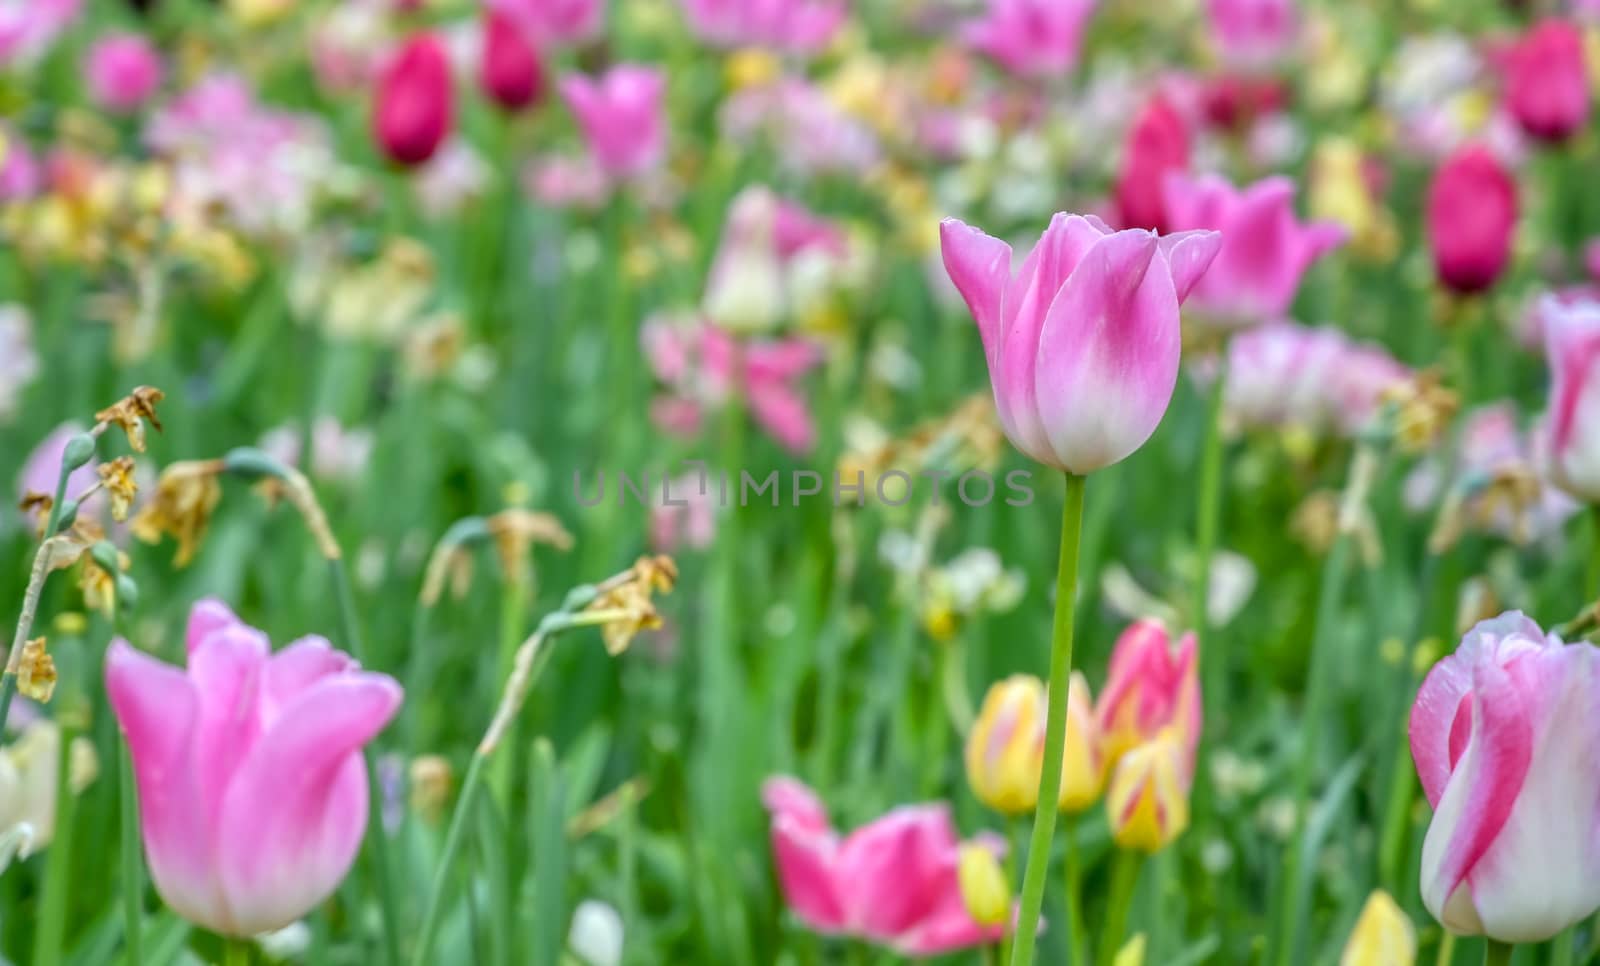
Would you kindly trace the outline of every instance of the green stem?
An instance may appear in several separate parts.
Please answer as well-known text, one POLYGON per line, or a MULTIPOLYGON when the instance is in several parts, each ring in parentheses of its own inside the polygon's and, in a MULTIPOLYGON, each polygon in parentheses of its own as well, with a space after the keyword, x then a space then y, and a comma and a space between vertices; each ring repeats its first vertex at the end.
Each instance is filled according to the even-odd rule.
POLYGON ((1044 756, 1033 830, 1024 870, 1024 880, 1016 939, 1012 952, 1011 966, 1029 966, 1032 962, 1055 823, 1063 766, 1067 702, 1072 658, 1074 609, 1079 548, 1081 538, 1086 478, 1067 473, 1059 557, 1049 682, 1047 696, 1047 718, 1044 756))
POLYGON ((1454 959, 1456 936, 1452 933, 1445 931, 1439 945, 1436 960, 1436 966, 1452 966, 1454 959))
POLYGON ((41 966, 54 966, 61 962, 71 873, 72 842, 75 822, 75 799, 71 787, 71 748, 78 734, 78 728, 64 723, 60 726, 54 812, 55 834, 49 850, 42 897, 40 901, 33 962, 41 966))
POLYGON ((1133 850, 1118 850, 1114 862, 1106 915, 1097 962, 1108 966, 1112 963, 1124 940, 1129 909, 1143 858, 1143 854, 1133 850))
POLYGON ((1067 941, 1070 955, 1069 962, 1074 966, 1083 966, 1087 963, 1083 949, 1083 925, 1081 913, 1080 885, 1081 871, 1077 840, 1077 816, 1068 813, 1065 819, 1063 833, 1065 850, 1064 869, 1064 886, 1065 920, 1067 931, 1067 941))
POLYGON ((1575 954, 1577 927, 1572 927, 1562 932, 1553 940, 1550 961, 1550 966, 1573 966, 1575 954))
MULTIPOLYGON (((366 845, 378 893, 385 962, 397 966, 401 962, 400 953, 398 901, 395 893, 387 834, 380 819, 367 822, 366 845)), ((344 644, 351 656, 360 664, 367 666, 365 650, 358 622, 348 572, 341 557, 330 557, 328 561, 344 644)), ((383 800, 374 754, 369 747, 363 752, 370 800, 376 808, 383 800)))
POLYGON ((1498 942, 1492 939, 1486 940, 1484 966, 1509 966, 1514 950, 1512 944, 1498 942))
POLYGON ((141 945, 143 885, 138 804, 130 751, 124 741, 119 752, 120 847, 124 916, 125 962, 130 966, 138 966, 142 962, 141 945))
POLYGON ((249 940, 233 937, 225 937, 223 948, 223 966, 249 966, 252 957, 251 946, 249 940))
MULTIPOLYGON (((69 467, 64 453, 49 514, 43 534, 43 540, 54 535, 60 523, 62 509, 69 478, 75 467, 69 467)), ((18 654, 8 654, 4 672, 0 674, 0 735, 4 730, 8 719, 10 707, 17 688, 17 676, 14 672, 18 654)), ((23 627, 14 637, 14 646, 26 640, 29 628, 23 627)), ((25 609, 23 619, 31 616, 25 609)))
POLYGON ((1347 578, 1353 519, 1364 503, 1377 472, 1379 455, 1371 444, 1363 442, 1356 451, 1340 510, 1339 530, 1325 563, 1308 663, 1308 678, 1299 749, 1293 774, 1294 832, 1289 850, 1284 896, 1279 922, 1276 962, 1279 966, 1290 966, 1295 956, 1306 883, 1301 874, 1310 844, 1307 816, 1314 759, 1332 675, 1322 665, 1332 647, 1330 643, 1347 578))
POLYGON ((1586 589, 1596 600, 1600 600, 1600 504, 1591 507, 1591 538, 1590 555, 1587 578, 1586 589))
POLYGON ((1227 703, 1225 654, 1208 639, 1211 565, 1219 528, 1222 489, 1223 445, 1221 419, 1226 373, 1226 355, 1225 351, 1210 394, 1205 441, 1201 456, 1196 525, 1196 568, 1191 607, 1190 621, 1199 645, 1206 709, 1210 716, 1205 732, 1208 737, 1218 736, 1218 720, 1227 703))
POLYGON ((463 783, 460 795, 447 832, 443 850, 438 861, 414 952, 413 963, 417 966, 424 966, 429 962, 430 948, 442 909, 442 902, 452 864, 461 847, 469 817, 473 812, 482 782, 482 775, 485 758, 482 754, 474 753, 463 783))

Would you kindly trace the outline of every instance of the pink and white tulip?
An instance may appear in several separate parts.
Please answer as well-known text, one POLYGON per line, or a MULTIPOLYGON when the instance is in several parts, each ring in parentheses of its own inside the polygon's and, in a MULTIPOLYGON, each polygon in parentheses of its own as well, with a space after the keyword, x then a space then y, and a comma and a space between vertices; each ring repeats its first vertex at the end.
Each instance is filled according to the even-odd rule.
POLYGON ((1173 230, 1213 229, 1222 232, 1221 248, 1211 266, 1194 289, 1194 308, 1212 323, 1234 328, 1275 320, 1287 314, 1306 271, 1317 258, 1345 241, 1347 230, 1333 222, 1303 223, 1294 212, 1295 183, 1285 177, 1269 177, 1240 190, 1214 174, 1194 178, 1176 173, 1167 177, 1164 188, 1168 226, 1173 230))
POLYGON ((562 78, 559 85, 560 92, 576 118, 593 157, 608 174, 617 178, 637 177, 658 166, 664 158, 666 142, 666 123, 662 101, 666 86, 665 76, 659 69, 631 64, 623 64, 612 68, 598 80, 575 74, 562 78))
POLYGON ((1120 461, 1142 446, 1163 418, 1175 387, 1181 345, 1179 308, 1216 256, 1220 239, 1215 231, 1188 232, 1164 237, 1142 230, 1113 231, 1097 218, 1060 213, 1014 275, 1011 246, 951 218, 941 224, 941 240, 945 268, 971 310, 980 331, 1000 420, 1010 441, 1035 461, 1076 474, 1085 474, 1120 461))
POLYGON ((167 905, 187 920, 228 936, 248 936, 287 926, 328 897, 345 877, 359 849, 369 816, 368 788, 360 750, 392 719, 403 697, 399 685, 387 675, 366 672, 322 638, 303 638, 273 655, 266 635, 244 624, 219 602, 205 600, 193 608, 187 630, 188 670, 177 669, 116 640, 107 651, 105 675, 110 702, 129 747, 138 787, 142 836, 153 881, 167 905))
POLYGON ((1270 322, 1238 334, 1229 343, 1223 404, 1226 422, 1231 429, 1288 428, 1316 433, 1330 430, 1349 435, 1361 431, 1378 411, 1385 391, 1410 377, 1410 371, 1379 346, 1354 343, 1342 332, 1330 327, 1308 327, 1286 321, 1270 322))
POLYGON ((1434 814, 1421 851, 1421 891, 1426 908, 1453 934, 1484 935, 1503 942, 1545 941, 1600 909, 1600 836, 1597 832, 1597 805, 1600 801, 1600 735, 1600 651, 1588 644, 1566 644, 1514 611, 1475 626, 1452 655, 1439 662, 1425 678, 1411 712, 1409 736, 1418 775, 1434 814))
POLYGON ((1077 63, 1085 26, 1094 9, 1094 0, 989 0, 986 15, 965 25, 960 35, 969 47, 987 56, 1011 73, 1025 77, 1060 77, 1070 73, 1077 63))
POLYGON ((1544 321, 1546 349, 1552 377, 1549 405, 1549 458, 1552 477, 1556 483, 1583 501, 1600 505, 1600 302, 1582 301, 1565 305, 1548 299, 1541 313, 1544 321))
POLYGON ((1298 12, 1294 0, 1207 0, 1206 7, 1213 41, 1225 60, 1234 65, 1255 66, 1279 60, 1289 53, 1294 44, 1299 24, 1298 12))
POLYGON ((774 777, 763 783, 762 798, 772 818, 771 838, 779 883, 788 906, 806 926, 822 934, 857 937, 909 957, 926 958, 998 941, 1007 931, 1005 925, 979 925, 967 910, 959 880, 961 842, 944 803, 900 807, 844 836, 831 827, 825 806, 807 786, 790 777, 774 777))

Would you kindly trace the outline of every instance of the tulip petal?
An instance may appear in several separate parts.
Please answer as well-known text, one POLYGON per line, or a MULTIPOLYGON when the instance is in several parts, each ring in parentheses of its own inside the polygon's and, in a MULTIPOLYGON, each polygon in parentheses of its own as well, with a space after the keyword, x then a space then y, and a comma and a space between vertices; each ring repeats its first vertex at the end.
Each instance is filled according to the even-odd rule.
POLYGON ((334 650, 326 639, 319 636, 310 636, 294 642, 272 656, 264 666, 261 698, 264 725, 269 727, 277 718, 282 709, 302 692, 326 676, 354 669, 357 665, 347 654, 334 650))
POLYGON ((390 721, 403 698, 399 685, 385 675, 351 672, 322 678, 291 700, 242 762, 227 792, 218 842, 219 866, 237 932, 251 934, 282 927, 302 916, 335 889, 353 862, 366 825, 369 802, 360 749, 390 721))
POLYGON ((150 657, 118 638, 106 653, 105 674, 109 700, 128 745, 138 786, 141 829, 151 876, 165 903, 186 918, 209 926, 228 919, 220 886, 215 877, 212 826, 203 810, 192 751, 201 702, 183 671, 150 657))
POLYGON ((217 599, 204 599, 193 605, 187 624, 185 640, 186 653, 192 653, 201 642, 214 632, 241 624, 240 620, 227 605, 217 599))
POLYGON ((946 805, 901 806, 847 836, 840 848, 835 876, 853 929, 873 940, 889 943, 915 928, 943 893, 957 886, 958 839, 946 805))
POLYGON ((1160 247, 1168 263, 1178 301, 1181 305, 1209 268, 1221 247, 1222 237, 1218 231, 1194 230, 1163 236, 1160 240, 1160 247))
POLYGON ((262 671, 267 661, 270 643, 264 634, 241 623, 218 627, 199 641, 189 656, 188 676, 199 698, 199 711, 196 723, 194 768, 209 824, 219 822, 223 799, 234 774, 261 733, 263 723, 259 698, 262 671))
POLYGON ((830 828, 813 824, 804 815, 778 812, 772 818, 771 838, 779 884, 787 904, 809 928, 825 934, 838 934, 848 931, 849 923, 836 878, 835 867, 839 845, 838 838, 830 828))
POLYGON ((1122 460, 1142 445, 1160 424, 1175 388, 1180 354, 1178 304, 1165 261, 1154 258, 1159 248, 1155 234, 1133 229, 1105 237, 1083 257, 1050 308, 1038 342, 1036 390, 1041 422, 1059 466, 1081 475, 1122 460))
POLYGON ((947 273, 968 306, 979 329, 987 360, 992 370, 996 363, 1003 296, 1010 279, 1012 250, 1009 245, 955 219, 945 219, 940 226, 941 252, 947 273))

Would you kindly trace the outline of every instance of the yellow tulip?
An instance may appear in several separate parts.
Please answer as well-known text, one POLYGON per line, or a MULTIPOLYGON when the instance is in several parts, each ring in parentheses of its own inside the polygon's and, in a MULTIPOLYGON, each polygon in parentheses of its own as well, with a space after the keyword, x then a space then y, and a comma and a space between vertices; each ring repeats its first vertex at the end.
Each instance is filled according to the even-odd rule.
POLYGON ((1189 820, 1188 788, 1184 775, 1185 750, 1181 734, 1176 727, 1168 726, 1153 739, 1126 752, 1117 764, 1111 778, 1107 799, 1108 818, 1116 844, 1123 848, 1155 853, 1176 839, 1187 827, 1189 820))
POLYGON ((1380 889, 1371 893, 1347 942, 1340 960, 1340 966, 1413 966, 1416 957, 1417 941, 1414 927, 1404 912, 1387 892, 1380 889))
POLYGON ((970 842, 961 845, 958 852, 958 879, 962 897, 968 913, 977 924, 984 926, 1001 925, 1009 920, 1011 907, 1011 890, 999 861, 992 850, 984 845, 970 842))
MULTIPOLYGON (((1019 674, 992 685, 967 740, 965 758, 969 783, 980 802, 1004 814, 1016 815, 1031 812, 1037 803, 1045 735, 1046 686, 1037 678, 1019 674)), ((1073 674, 1069 694, 1062 780, 1057 807, 1073 813, 1089 807, 1099 797, 1104 781, 1104 762, 1087 681, 1079 674, 1073 674)))

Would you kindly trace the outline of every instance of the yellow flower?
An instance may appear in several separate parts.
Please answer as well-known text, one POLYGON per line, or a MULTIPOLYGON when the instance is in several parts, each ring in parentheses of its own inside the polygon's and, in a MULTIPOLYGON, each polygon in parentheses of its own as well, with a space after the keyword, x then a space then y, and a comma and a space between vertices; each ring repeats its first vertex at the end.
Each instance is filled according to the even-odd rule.
POLYGON ((980 844, 968 842, 961 845, 958 852, 958 879, 964 904, 968 913, 975 922, 982 926, 995 926, 1006 922, 1010 919, 1011 891, 999 861, 991 849, 980 844))
POLYGON ((58 679, 57 671, 52 658, 46 649, 46 638, 40 637, 28 641, 23 645, 17 670, 18 690, 24 696, 41 703, 49 702, 58 679))
POLYGON ((221 498, 221 487, 217 477, 223 468, 220 461, 186 461, 167 465, 159 478, 154 496, 132 520, 130 528, 135 536, 147 543, 157 543, 163 534, 170 534, 179 543, 174 565, 182 567, 191 560, 205 534, 211 516, 221 498))
MULTIPOLYGON (((1033 810, 1037 804, 1045 737, 1046 688, 1038 678, 1019 674, 991 686, 966 744, 965 759, 969 784, 978 800, 1004 814, 1024 814, 1033 810)), ((1078 673, 1073 674, 1069 693, 1062 779, 1058 808, 1075 813, 1089 807, 1099 796, 1104 780, 1104 761, 1087 681, 1078 673)))
POLYGON ((154 406, 164 399, 164 392, 157 388, 148 386, 141 386, 134 389, 129 395, 96 414, 96 422, 120 426, 126 433, 131 447, 138 452, 145 452, 145 439, 143 423, 147 420, 158 432, 163 429, 154 406))
POLYGON ((1414 966, 1417 949, 1417 939, 1412 923, 1387 892, 1379 889, 1370 894, 1340 958, 1340 966, 1414 966))
POLYGON ((1189 820, 1188 790, 1183 779, 1183 760, 1185 752, 1181 735, 1176 726, 1167 726, 1153 739, 1132 749, 1121 757, 1111 778, 1107 798, 1108 818, 1116 844, 1123 848, 1155 853, 1176 839, 1187 827, 1189 820))
POLYGON ((102 486, 109 495, 113 519, 119 522, 126 521, 132 503, 137 495, 137 484, 134 478, 134 460, 130 457, 124 456, 99 465, 97 470, 102 486))
POLYGON ((782 64, 774 55, 758 48, 750 48, 733 52, 726 61, 725 72, 728 87, 735 91, 764 85, 777 79, 782 74, 782 64))

